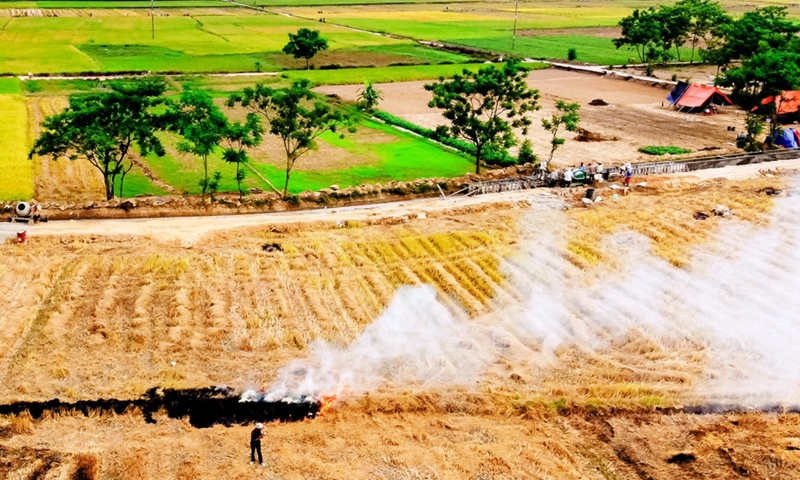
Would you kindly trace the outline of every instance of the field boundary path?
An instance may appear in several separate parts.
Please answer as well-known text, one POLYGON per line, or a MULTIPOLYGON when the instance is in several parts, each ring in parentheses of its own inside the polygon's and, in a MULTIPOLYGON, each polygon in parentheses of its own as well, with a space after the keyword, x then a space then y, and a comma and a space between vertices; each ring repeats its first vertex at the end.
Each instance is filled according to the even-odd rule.
POLYGON ((564 63, 542 60, 536 60, 527 58, 523 61, 530 63, 534 62, 547 64, 554 68, 572 71, 577 71, 611 77, 612 76, 620 77, 622 79, 628 79, 646 82, 652 82, 658 85, 676 85, 678 81, 666 80, 642 75, 638 75, 618 72, 599 65, 579 65, 564 63))
MULTIPOLYGON (((319 222, 341 225, 348 221, 359 221, 366 222, 387 219, 408 220, 416 218, 423 219, 429 215, 444 214, 455 209, 482 208, 492 204, 509 206, 513 208, 532 204, 553 205, 563 201, 550 189, 531 189, 481 195, 477 196, 433 197, 388 203, 286 212, 214 216, 123 219, 53 221, 28 227, 12 224, 0 224, 0 237, 13 237, 18 230, 27 230, 29 236, 63 235, 115 235, 148 236, 167 241, 176 241, 189 248, 201 240, 204 235, 219 231, 240 228, 319 222)), ((762 163, 751 163, 672 175, 677 178, 690 175, 701 180, 713 178, 746 178, 759 175, 762 163)), ((787 170, 800 170, 800 151, 792 151, 796 156, 790 160, 770 160, 770 168, 787 170)))

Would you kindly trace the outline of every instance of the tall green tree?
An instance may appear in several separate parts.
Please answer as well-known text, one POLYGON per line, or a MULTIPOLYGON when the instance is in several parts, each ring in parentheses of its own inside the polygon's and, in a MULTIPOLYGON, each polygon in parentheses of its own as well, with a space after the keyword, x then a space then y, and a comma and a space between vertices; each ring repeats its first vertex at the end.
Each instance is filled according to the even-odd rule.
POLYGON ((621 30, 621 37, 612 40, 617 49, 626 46, 635 49, 640 62, 649 64, 663 56, 662 41, 662 26, 660 17, 655 8, 651 7, 647 9, 635 9, 632 14, 622 19, 619 23, 621 30))
POLYGON ((226 147, 223 153, 223 160, 236 166, 235 174, 240 198, 244 196, 241 183, 246 177, 245 172, 242 168, 249 160, 247 149, 257 146, 261 143, 263 136, 263 127, 259 117, 253 113, 248 113, 245 123, 237 122, 230 124, 224 136, 224 142, 226 147))
POLYGON ((309 61, 319 52, 328 49, 328 44, 326 39, 322 38, 318 30, 311 30, 307 28, 300 28, 295 34, 289 33, 289 42, 284 46, 282 51, 287 55, 291 55, 297 59, 305 59, 306 64, 307 71, 310 67, 309 61))
POLYGON ((165 84, 159 80, 144 80, 135 82, 115 82, 110 84, 110 91, 70 96, 68 106, 63 112, 46 118, 42 125, 42 132, 35 142, 29 154, 30 159, 34 154, 51 156, 54 160, 65 157, 73 160, 81 158, 88 160, 103 176, 107 201, 113 198, 116 179, 120 178, 119 196, 123 195, 124 177, 134 167, 130 155, 137 145, 142 156, 152 152, 160 156, 166 153, 155 132, 162 127, 162 121, 156 110, 164 101, 165 84))
POLYGON ((209 178, 208 165, 208 158, 220 144, 229 128, 228 120, 219 107, 215 105, 211 96, 203 91, 188 88, 183 90, 177 102, 172 104, 168 115, 171 128, 184 138, 177 144, 179 152, 192 154, 201 158, 203 165, 203 176, 198 183, 202 190, 203 202, 207 191, 213 193, 218 188, 218 177, 209 178))
POLYGON ((800 31, 800 26, 787 18, 788 11, 787 7, 769 6, 747 12, 737 20, 721 24, 713 30, 715 36, 719 38, 705 53, 704 57, 706 61, 713 62, 721 67, 729 65, 736 60, 744 61, 757 54, 777 50, 789 50, 794 48, 797 44, 796 34, 800 31))
POLYGON ((719 3, 714 0, 682 0, 675 4, 675 8, 681 8, 688 12, 689 17, 688 40, 691 46, 691 50, 690 63, 693 63, 696 51, 701 43, 709 44, 712 40, 710 36, 712 29, 728 23, 732 20, 724 11, 719 3))
POLYGON ((559 130, 563 127, 566 131, 573 132, 577 131, 580 120, 579 113, 580 106, 579 103, 568 103, 562 100, 557 100, 555 103, 556 112, 552 114, 550 119, 546 118, 542 119, 542 125, 545 130, 552 134, 551 142, 551 150, 547 161, 548 165, 552 159, 557 148, 565 143, 565 138, 558 138, 559 130))
POLYGON ((752 100, 759 101, 771 96, 777 95, 786 90, 794 90, 800 87, 800 53, 780 50, 770 50, 757 54, 743 62, 740 67, 729 69, 716 81, 719 85, 732 88, 735 95, 744 95, 752 96, 752 100))
POLYGON ((246 88, 242 94, 233 94, 228 100, 229 107, 239 104, 264 117, 269 124, 269 133, 281 138, 286 155, 285 181, 282 196, 287 199, 291 173, 298 159, 310 151, 317 148, 316 140, 325 132, 335 132, 345 126, 350 126, 350 131, 354 131, 352 116, 333 108, 329 105, 318 100, 316 96, 310 89, 310 81, 302 79, 294 82, 289 88, 274 89, 258 83, 254 88, 246 88))
POLYGON ((433 97, 428 107, 442 109, 444 118, 450 122, 449 131, 453 136, 461 138, 475 146, 476 173, 480 174, 482 155, 488 148, 503 152, 517 143, 513 128, 521 129, 524 136, 532 122, 526 113, 539 109, 539 91, 528 87, 526 80, 529 69, 516 60, 509 59, 500 67, 489 66, 474 72, 464 69, 461 75, 455 75, 450 81, 441 76, 438 82, 425 85, 425 89, 431 92, 433 97))
MULTIPOLYGON (((657 11, 657 18, 661 25, 661 47, 666 54, 674 47, 677 61, 681 61, 681 48, 686 42, 688 38, 692 20, 690 9, 682 5, 677 5, 673 6, 661 6, 657 11)), ((666 62, 671 54, 663 56, 662 60, 666 62)))

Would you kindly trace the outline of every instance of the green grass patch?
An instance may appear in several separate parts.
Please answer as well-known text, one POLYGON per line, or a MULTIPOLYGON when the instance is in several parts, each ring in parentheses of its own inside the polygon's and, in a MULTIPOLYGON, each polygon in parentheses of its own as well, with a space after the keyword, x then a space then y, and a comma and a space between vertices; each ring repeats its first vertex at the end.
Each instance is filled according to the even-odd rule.
MULTIPOLYGON (((151 154, 145 159, 148 165, 162 181, 167 183, 179 191, 179 193, 186 192, 192 194, 201 193, 199 182, 202 177, 203 171, 202 159, 188 154, 168 154, 162 157, 151 154)), ((233 191, 238 189, 234 178, 235 166, 222 161, 220 150, 209 157, 209 177, 212 177, 214 172, 218 171, 223 175, 219 185, 219 191, 233 191)), ((243 183, 243 187, 264 187, 250 171, 249 177, 243 183)), ((176 137, 166 134, 162 134, 162 142, 173 151, 177 141, 176 137)), ((150 193, 145 190, 136 193, 150 193)))
MULTIPOLYGON (((125 176, 123 188, 123 198, 131 198, 142 194, 165 195, 169 193, 165 190, 153 184, 151 180, 135 167, 125 176)), ((120 180, 118 177, 115 182, 115 193, 119 194, 120 180)))
POLYGON ((645 146, 639 148, 638 151, 645 154, 657 156, 662 155, 676 155, 692 153, 690 149, 673 146, 645 146))
MULTIPOLYGON (((374 128, 394 136, 398 140, 388 143, 364 145, 346 139, 342 141, 328 136, 322 140, 354 153, 373 155, 379 159, 372 165, 355 166, 347 169, 310 171, 299 170, 293 173, 289 191, 296 194, 306 190, 318 190, 335 184, 343 188, 364 183, 386 182, 394 180, 405 181, 422 178, 459 176, 474 170, 473 160, 467 156, 448 151, 432 143, 414 136, 368 120, 361 128, 374 128)), ((260 173, 277 186, 283 186, 284 173, 281 169, 263 163, 254 165, 260 173)))
MULTIPOLYGON (((385 143, 361 143, 347 136, 340 138, 338 134, 327 133, 319 140, 337 148, 342 148, 353 154, 374 159, 370 164, 327 170, 303 170, 303 159, 298 160, 297 168, 293 171, 289 191, 294 194, 307 190, 318 190, 336 184, 343 188, 364 183, 387 182, 393 180, 412 180, 420 178, 460 176, 473 170, 473 160, 467 156, 446 150, 435 144, 368 119, 358 128, 377 130, 390 136, 391 140, 385 143)), ((198 183, 202 173, 202 164, 200 160, 187 155, 174 156, 169 154, 163 157, 149 156, 146 160, 151 169, 163 180, 179 190, 194 193, 201 192, 198 183)), ((222 161, 218 153, 209 157, 209 172, 221 171, 222 176, 219 191, 236 191, 237 187, 234 178, 235 167, 222 161)), ((256 158, 249 164, 277 187, 282 188, 284 181, 284 170, 278 166, 261 162, 256 158)), ((252 172, 248 171, 248 177, 243 183, 243 187, 258 187, 268 189, 268 185, 252 172)), ((175 138, 165 138, 165 144, 174 146, 175 138)), ((127 179, 125 190, 129 191, 127 179)))
POLYGON ((10 201, 17 200, 30 200, 34 194, 33 175, 33 163, 26 158, 30 146, 27 128, 27 110, 24 97, 20 95, 11 95, 5 94, 0 96, 0 150, 0 200, 10 201))
POLYGON ((66 95, 81 92, 87 92, 102 89, 104 82, 99 80, 91 79, 44 79, 42 80, 26 80, 21 82, 21 90, 26 94, 59 95, 66 95))
POLYGON ((19 79, 15 77, 11 77, 7 78, 0 78, 0 94, 18 94, 22 93, 22 90, 19 79))

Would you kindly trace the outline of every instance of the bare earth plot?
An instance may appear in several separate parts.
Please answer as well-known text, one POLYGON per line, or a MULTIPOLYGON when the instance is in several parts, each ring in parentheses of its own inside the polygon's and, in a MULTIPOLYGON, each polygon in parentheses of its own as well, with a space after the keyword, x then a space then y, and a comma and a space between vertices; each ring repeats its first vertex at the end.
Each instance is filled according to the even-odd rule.
MULTIPOLYGON (((713 117, 681 114, 665 106, 668 90, 621 80, 605 78, 595 75, 555 69, 532 71, 528 78, 529 86, 540 90, 542 110, 535 112, 529 138, 533 141, 535 150, 540 156, 547 152, 550 138, 540 126, 540 119, 554 113, 553 103, 557 98, 581 103, 581 127, 608 138, 618 137, 617 141, 591 142, 571 141, 572 134, 566 133, 567 143, 557 151, 554 160, 556 165, 566 166, 599 161, 610 163, 639 160, 644 161, 653 159, 638 153, 637 148, 649 145, 673 145, 696 150, 711 146, 727 148, 735 139, 735 133, 727 131, 727 125, 736 125, 741 130, 742 117, 735 111, 728 111, 713 117), (587 105, 593 99, 601 99, 611 105, 598 107, 587 105)), ((379 108, 417 124, 432 128, 445 122, 438 112, 427 106, 431 94, 423 89, 425 82, 382 84, 377 87, 385 93, 379 108)), ((335 93, 348 100, 355 100, 358 86, 324 86, 317 90, 326 93, 335 93)))

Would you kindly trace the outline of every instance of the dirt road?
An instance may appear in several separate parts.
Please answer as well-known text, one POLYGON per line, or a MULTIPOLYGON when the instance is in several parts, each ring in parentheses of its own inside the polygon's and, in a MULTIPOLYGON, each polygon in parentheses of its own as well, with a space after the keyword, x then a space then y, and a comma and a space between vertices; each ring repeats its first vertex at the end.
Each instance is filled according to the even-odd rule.
MULTIPOLYGON (((120 235, 145 236, 173 242, 177 241, 188 247, 197 243, 202 236, 213 232, 240 228, 315 222, 325 222, 336 225, 349 220, 365 222, 384 219, 441 214, 453 209, 467 208, 490 204, 512 204, 520 202, 547 202, 558 201, 558 197, 549 189, 490 194, 473 197, 458 196, 445 199, 439 197, 370 205, 289 212, 245 215, 108 220, 55 221, 30 227, 8 224, 0 224, 0 238, 14 236, 19 229, 26 229, 29 236, 60 235, 120 235)), ((800 160, 783 161, 722 168, 674 175, 670 177, 686 182, 706 181, 715 178, 741 179, 759 176, 761 171, 800 171, 800 160)))

